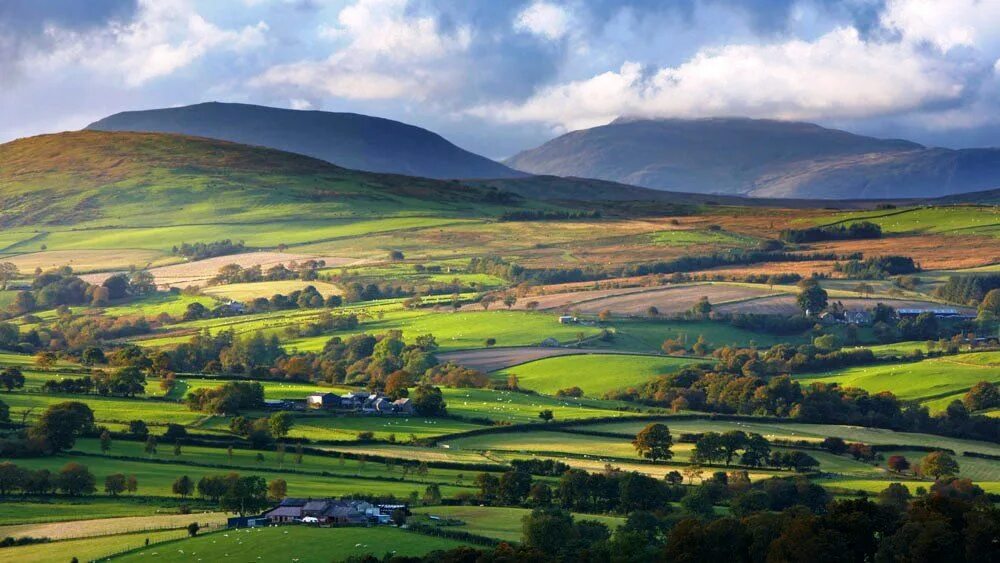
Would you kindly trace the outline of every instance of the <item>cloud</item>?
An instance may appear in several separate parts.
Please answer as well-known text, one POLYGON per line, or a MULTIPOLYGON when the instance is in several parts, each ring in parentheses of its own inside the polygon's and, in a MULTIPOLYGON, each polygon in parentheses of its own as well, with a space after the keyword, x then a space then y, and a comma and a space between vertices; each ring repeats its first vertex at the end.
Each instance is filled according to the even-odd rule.
POLYGON ((253 79, 250 84, 259 87, 291 91, 313 96, 322 95, 361 100, 402 98, 425 99, 434 91, 459 78, 446 63, 448 58, 466 52, 472 41, 471 27, 461 26, 446 31, 433 16, 409 13, 407 0, 360 0, 338 12, 336 24, 319 26, 320 37, 343 44, 323 60, 308 60, 274 66, 253 79))
POLYGON ((947 51, 961 47, 967 47, 996 54, 996 50, 1000 48, 1000 3, 995 0, 950 0, 943 2, 932 0, 890 0, 881 17, 882 26, 900 32, 905 40, 928 42, 942 51, 947 51))
POLYGON ((70 67, 82 66, 98 74, 114 75, 131 87, 139 86, 153 79, 169 75, 201 58, 213 50, 241 52, 259 47, 264 43, 268 25, 263 22, 237 29, 223 29, 204 19, 185 0, 140 0, 135 18, 130 21, 113 20, 105 27, 81 32, 55 24, 46 25, 44 33, 52 48, 28 58, 27 65, 33 68, 53 72, 70 67))
POLYGON ((549 2, 537 1, 522 10, 517 16, 514 22, 514 29, 520 31, 543 37, 550 40, 559 40, 566 36, 570 29, 572 22, 572 17, 565 7, 549 2))

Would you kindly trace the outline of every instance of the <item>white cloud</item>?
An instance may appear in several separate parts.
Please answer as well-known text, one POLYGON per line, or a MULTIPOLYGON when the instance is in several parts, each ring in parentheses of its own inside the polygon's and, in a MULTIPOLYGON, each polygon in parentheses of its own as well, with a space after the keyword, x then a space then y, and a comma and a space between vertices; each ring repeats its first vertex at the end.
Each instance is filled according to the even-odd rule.
POLYGON ((30 59, 30 66, 55 71, 68 67, 81 66, 99 73, 110 73, 118 76, 129 86, 139 86, 150 80, 169 75, 201 58, 214 49, 241 52, 258 47, 264 43, 268 25, 262 22, 238 30, 222 29, 203 18, 184 0, 140 0, 136 18, 129 23, 114 22, 102 29, 80 33, 53 26, 47 28, 46 33, 52 41, 53 48, 30 59))
POLYGON ((609 71, 584 80, 572 81, 543 89, 523 103, 494 105, 475 108, 470 113, 509 122, 533 121, 557 124, 572 129, 605 123, 619 115, 636 115, 652 117, 738 115, 794 119, 835 118, 856 118, 910 110, 935 102, 958 100, 965 86, 950 68, 935 59, 924 57, 907 42, 870 42, 863 40, 855 29, 842 26, 812 41, 795 40, 765 45, 744 44, 703 49, 681 65, 643 71, 639 63, 627 62, 617 71, 609 71))
POLYGON ((292 109, 301 110, 310 110, 314 108, 313 103, 309 100, 297 98, 289 99, 289 105, 292 109))
POLYGON ((550 40, 559 40, 566 36, 570 30, 572 22, 572 16, 566 7, 549 2, 537 1, 520 11, 514 21, 514 30, 519 31, 543 37, 550 40))
POLYGON ((926 41, 945 51, 958 47, 970 47, 994 53, 1000 46, 1000 0, 889 0, 881 19, 882 25, 900 32, 907 41, 926 41))
POLYGON ((268 88, 290 89, 314 95, 327 95, 353 99, 388 99, 395 98, 426 99, 434 92, 446 86, 453 86, 459 79, 455 68, 447 64, 450 57, 466 52, 472 41, 472 32, 469 26, 459 26, 451 30, 442 29, 437 20, 430 16, 408 13, 408 0, 360 0, 340 10, 335 25, 321 25, 318 32, 321 37, 345 43, 324 60, 295 62, 272 67, 251 81, 252 85, 268 88))

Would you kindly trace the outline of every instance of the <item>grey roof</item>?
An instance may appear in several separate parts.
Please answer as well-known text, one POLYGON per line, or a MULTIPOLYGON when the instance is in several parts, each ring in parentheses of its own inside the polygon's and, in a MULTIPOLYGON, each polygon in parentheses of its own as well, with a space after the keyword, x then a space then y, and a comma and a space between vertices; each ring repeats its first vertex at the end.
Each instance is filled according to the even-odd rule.
POLYGON ((297 518, 301 516, 303 508, 299 506, 280 506, 266 513, 265 516, 269 518, 280 517, 293 517, 297 518))
POLYGON ((305 504, 303 508, 304 511, 321 511, 326 509, 329 504, 329 501, 323 500, 317 500, 313 501, 310 501, 305 504))

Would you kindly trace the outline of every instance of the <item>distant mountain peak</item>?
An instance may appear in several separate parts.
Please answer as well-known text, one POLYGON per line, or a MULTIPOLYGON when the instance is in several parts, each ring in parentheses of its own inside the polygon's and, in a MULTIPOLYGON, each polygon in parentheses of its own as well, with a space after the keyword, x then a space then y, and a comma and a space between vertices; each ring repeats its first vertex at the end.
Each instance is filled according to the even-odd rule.
POLYGON ((372 172, 392 173, 441 179, 464 178, 502 178, 524 175, 501 164, 458 147, 437 134, 419 127, 388 119, 355 113, 289 109, 247 104, 212 101, 187 106, 117 113, 86 126, 92 130, 173 133, 211 138, 278 149, 318 158, 342 167, 372 172))
POLYGON ((505 164, 528 173, 592 178, 662 190, 787 198, 840 199, 921 198, 992 189, 1000 186, 1000 149, 935 150, 906 140, 868 137, 807 122, 739 117, 681 118, 650 119, 639 116, 621 116, 607 125, 571 132, 505 160, 505 164))

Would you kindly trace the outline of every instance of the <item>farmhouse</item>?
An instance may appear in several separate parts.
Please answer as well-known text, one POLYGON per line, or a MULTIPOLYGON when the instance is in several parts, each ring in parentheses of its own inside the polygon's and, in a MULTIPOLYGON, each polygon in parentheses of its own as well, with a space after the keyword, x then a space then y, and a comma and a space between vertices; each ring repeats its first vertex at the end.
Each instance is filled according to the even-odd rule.
POLYGON ((308 499, 286 498, 274 508, 264 513, 263 517, 271 524, 302 523, 312 523, 324 525, 364 525, 388 523, 391 511, 362 500, 328 499, 308 499))
POLYGON ((306 398, 306 403, 309 408, 322 409, 329 409, 341 407, 341 400, 336 394, 327 392, 329 393, 323 393, 308 395, 306 398))

